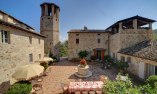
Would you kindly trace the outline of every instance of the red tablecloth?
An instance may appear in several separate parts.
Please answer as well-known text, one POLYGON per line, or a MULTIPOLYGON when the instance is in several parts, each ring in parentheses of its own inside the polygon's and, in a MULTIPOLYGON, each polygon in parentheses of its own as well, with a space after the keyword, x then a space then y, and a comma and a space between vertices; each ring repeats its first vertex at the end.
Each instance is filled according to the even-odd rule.
POLYGON ((92 90, 93 91, 102 90, 103 86, 103 82, 101 81, 88 81, 86 82, 70 82, 70 84, 68 88, 68 90, 71 94, 71 92, 80 91, 88 91, 92 90))

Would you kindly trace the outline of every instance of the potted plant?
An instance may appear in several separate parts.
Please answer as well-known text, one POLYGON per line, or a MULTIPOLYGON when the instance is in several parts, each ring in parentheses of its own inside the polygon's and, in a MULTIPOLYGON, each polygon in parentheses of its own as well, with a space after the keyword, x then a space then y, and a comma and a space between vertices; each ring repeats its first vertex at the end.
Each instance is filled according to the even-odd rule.
POLYGON ((83 67, 85 67, 87 64, 85 59, 83 57, 80 62, 80 66, 83 67))

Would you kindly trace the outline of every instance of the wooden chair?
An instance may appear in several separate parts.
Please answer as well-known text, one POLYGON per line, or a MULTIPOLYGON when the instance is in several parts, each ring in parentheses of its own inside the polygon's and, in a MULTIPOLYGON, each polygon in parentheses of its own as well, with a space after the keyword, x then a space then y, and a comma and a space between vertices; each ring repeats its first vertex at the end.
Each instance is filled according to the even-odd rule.
POLYGON ((96 94, 95 91, 89 91, 89 94, 96 94))
POLYGON ((66 84, 62 83, 60 83, 61 87, 63 91, 63 94, 67 94, 68 92, 68 86, 66 84))
POLYGON ((82 91, 82 94, 88 94, 88 91, 82 91))
POLYGON ((40 84, 35 84, 34 83, 33 88, 35 94, 38 90, 39 91, 43 92, 42 87, 42 85, 40 84))
POLYGON ((75 94, 81 94, 81 92, 80 91, 76 91, 75 94))
POLYGON ((103 94, 102 91, 96 91, 96 94, 103 94))

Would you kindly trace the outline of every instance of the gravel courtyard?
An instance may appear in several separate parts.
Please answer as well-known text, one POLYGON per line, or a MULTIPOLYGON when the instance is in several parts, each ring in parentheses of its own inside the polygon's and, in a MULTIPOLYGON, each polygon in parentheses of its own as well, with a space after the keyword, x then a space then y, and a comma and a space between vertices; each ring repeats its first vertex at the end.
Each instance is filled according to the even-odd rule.
MULTIPOLYGON (((42 94, 60 94, 63 92, 61 85, 62 87, 62 84, 67 84, 68 86, 69 82, 74 81, 81 81, 79 80, 86 81, 94 81, 99 80, 99 76, 101 75, 105 75, 109 77, 109 79, 114 80, 116 76, 117 71, 111 68, 112 69, 102 69, 100 64, 96 62, 87 62, 93 75, 91 77, 82 79, 76 77, 74 74, 77 70, 77 64, 78 66, 79 62, 71 62, 65 59, 61 59, 63 60, 60 60, 60 62, 58 62, 54 65, 50 66, 48 70, 49 72, 47 76, 43 77, 43 81, 38 83, 42 84, 43 89, 43 93, 42 94)), ((41 93, 42 92, 38 92, 38 94, 41 94, 41 93)))

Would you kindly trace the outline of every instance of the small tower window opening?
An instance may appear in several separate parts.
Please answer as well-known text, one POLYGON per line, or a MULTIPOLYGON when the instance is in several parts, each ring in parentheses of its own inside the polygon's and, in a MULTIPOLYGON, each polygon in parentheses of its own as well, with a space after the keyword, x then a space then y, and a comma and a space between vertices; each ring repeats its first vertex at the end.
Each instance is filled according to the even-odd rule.
POLYGON ((100 43, 100 39, 98 39, 97 42, 100 43))
POLYGON ((33 37, 29 36, 29 43, 32 44, 32 38, 33 37))
POLYGON ((76 36, 79 36, 79 34, 76 34, 76 36))
POLYGON ((76 39, 76 44, 79 44, 79 39, 76 39))
POLYGON ((48 6, 48 16, 52 16, 52 11, 51 6, 48 6))

